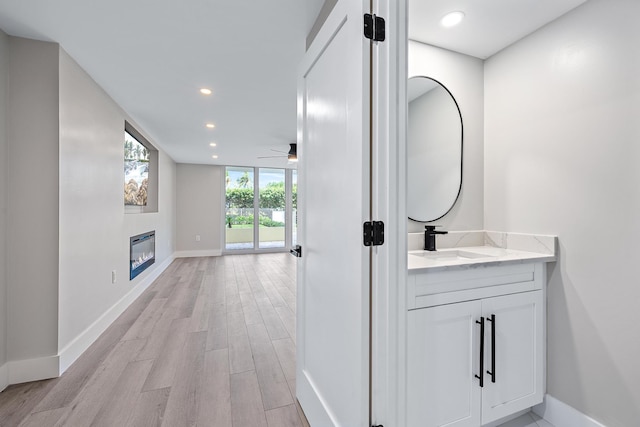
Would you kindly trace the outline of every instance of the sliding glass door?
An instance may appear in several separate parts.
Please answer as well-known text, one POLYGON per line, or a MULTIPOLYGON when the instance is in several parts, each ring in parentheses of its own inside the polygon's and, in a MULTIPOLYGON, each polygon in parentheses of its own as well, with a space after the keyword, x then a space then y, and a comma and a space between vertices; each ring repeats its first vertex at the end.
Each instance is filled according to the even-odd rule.
POLYGON ((238 167, 226 167, 225 191, 225 249, 231 250, 254 249, 254 244, 254 168, 238 167))
POLYGON ((225 251, 240 251, 251 252, 261 250, 283 250, 291 246, 295 240, 295 226, 294 228, 296 200, 295 193, 296 185, 292 183, 295 171, 286 169, 266 168, 226 167, 225 194, 225 251))
POLYGON ((259 222, 258 226, 259 244, 259 248, 285 248, 285 227, 286 223, 285 206, 285 169, 272 169, 260 168, 258 177, 259 187, 259 222))

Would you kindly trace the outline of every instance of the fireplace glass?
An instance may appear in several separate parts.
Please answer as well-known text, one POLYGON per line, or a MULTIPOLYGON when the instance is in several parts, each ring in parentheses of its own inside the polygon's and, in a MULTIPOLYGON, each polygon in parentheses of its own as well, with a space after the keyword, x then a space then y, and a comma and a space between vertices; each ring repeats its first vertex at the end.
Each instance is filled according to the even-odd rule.
POLYGON ((155 231, 151 231, 149 232, 137 235, 130 238, 130 281, 155 262, 155 231))

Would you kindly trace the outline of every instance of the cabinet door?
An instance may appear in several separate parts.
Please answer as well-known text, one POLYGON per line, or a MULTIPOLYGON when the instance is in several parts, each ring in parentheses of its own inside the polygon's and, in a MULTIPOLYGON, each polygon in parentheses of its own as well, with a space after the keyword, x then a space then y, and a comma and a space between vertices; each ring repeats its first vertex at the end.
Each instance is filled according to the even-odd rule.
POLYGON ((409 427, 438 427, 442 426, 455 427, 478 427, 480 423, 481 390, 475 377, 478 372, 479 358, 479 325, 475 323, 481 316, 481 301, 466 302, 410 311, 408 315, 408 340, 407 419, 409 427))
POLYGON ((544 337, 543 329, 544 325, 543 316, 544 312, 542 291, 535 291, 485 299, 481 302, 484 317, 490 320, 494 316, 495 322, 486 321, 485 338, 485 378, 482 396, 482 425, 542 402, 544 382, 543 362, 545 354, 544 337), (492 353, 492 327, 495 327, 495 353, 492 353), (495 360, 495 383, 488 371, 492 371, 492 360, 495 360))

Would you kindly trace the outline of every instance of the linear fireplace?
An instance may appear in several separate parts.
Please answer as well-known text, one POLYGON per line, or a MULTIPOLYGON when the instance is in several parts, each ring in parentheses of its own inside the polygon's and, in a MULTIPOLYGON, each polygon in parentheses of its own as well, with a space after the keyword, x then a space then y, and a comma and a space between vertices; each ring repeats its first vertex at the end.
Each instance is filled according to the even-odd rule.
POLYGON ((155 231, 151 231, 149 232, 137 235, 130 238, 130 281, 155 262, 155 231))

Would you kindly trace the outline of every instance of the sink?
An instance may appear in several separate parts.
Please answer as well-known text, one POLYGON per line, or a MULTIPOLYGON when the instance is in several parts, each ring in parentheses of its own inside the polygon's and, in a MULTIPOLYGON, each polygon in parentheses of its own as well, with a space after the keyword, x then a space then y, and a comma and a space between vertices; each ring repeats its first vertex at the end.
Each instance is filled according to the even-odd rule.
POLYGON ((459 260, 461 261, 495 257, 496 255, 466 250, 444 250, 442 251, 412 251, 408 254, 420 257, 436 261, 455 261, 459 260))

